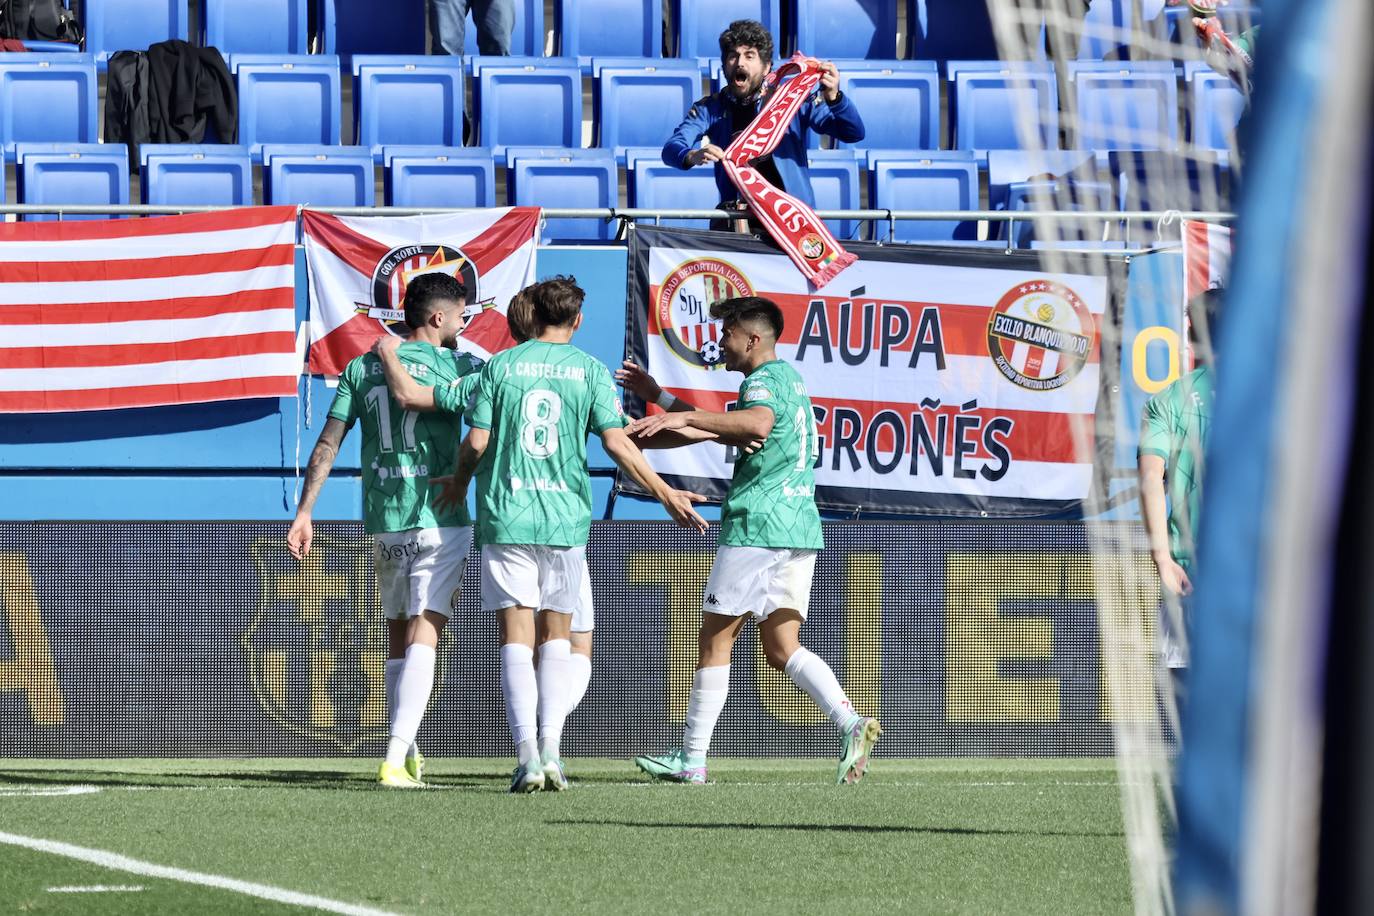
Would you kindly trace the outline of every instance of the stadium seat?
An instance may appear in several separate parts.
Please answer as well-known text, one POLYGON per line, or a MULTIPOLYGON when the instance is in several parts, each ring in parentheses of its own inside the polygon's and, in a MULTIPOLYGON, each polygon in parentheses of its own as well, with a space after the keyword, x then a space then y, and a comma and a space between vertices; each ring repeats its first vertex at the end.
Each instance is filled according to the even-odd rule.
POLYGON ((68 42, 29 40, 20 41, 28 52, 37 53, 77 54, 84 53, 81 47, 75 44, 68 42))
POLYGON ((1102 180, 1098 162, 1093 152, 1073 150, 1066 151, 1006 150, 993 150, 988 153, 987 162, 989 210, 1008 210, 1010 185, 1048 176, 1060 177, 1071 174, 1089 181, 1102 180))
MULTIPOLYGON (((810 180, 815 197, 815 210, 861 208, 860 152, 850 149, 814 150, 808 152, 810 180)), ((829 219, 824 221, 838 240, 855 240, 860 238, 864 223, 860 220, 829 219)))
POLYGON ((91 55, 10 53, 0 55, 0 143, 5 158, 14 161, 16 143, 70 142, 75 143, 94 143, 97 139, 97 110, 99 103, 95 62, 91 55))
POLYGON ((372 149, 378 162, 382 162, 382 148, 389 145, 417 145, 462 146, 464 89, 462 61, 446 55, 387 56, 356 55, 352 59, 355 143, 372 149))
POLYGON ((97 61, 103 63, 112 54, 121 50, 144 50, 153 44, 171 39, 188 40, 188 7, 185 0, 84 0, 85 47, 87 51, 96 55, 97 61))
POLYGON ((1099 61, 1123 46, 1130 46, 1133 42, 1127 17, 1128 13, 1125 0, 1093 0, 1083 20, 1083 31, 1076 57, 1081 60, 1099 61))
POLYGON ((371 0, 320 0, 320 41, 322 53, 338 55, 347 67, 354 54, 372 54, 421 55, 426 53, 426 0, 389 0, 384 4, 371 0))
POLYGON ((949 61, 946 69, 950 86, 951 148, 977 150, 1033 148, 1055 149, 1059 142, 1058 99, 1056 79, 1052 64, 1034 62, 973 61, 949 61), (1021 121, 1028 113, 1031 118, 1029 128, 1036 132, 1034 139, 1023 138, 1021 121))
POLYGON ((578 147, 581 141, 581 73, 577 66, 551 65, 548 60, 507 58, 508 64, 474 62, 474 115, 482 145, 491 148, 495 155, 502 156, 507 146, 578 147))
MULTIPOLYGON (((972 151, 936 151, 915 153, 903 150, 870 150, 867 155, 871 206, 876 209, 953 211, 975 209, 979 199, 978 171, 976 159, 972 151)), ((953 240, 971 240, 976 238, 976 224, 970 222, 905 220, 896 222, 890 239, 888 223, 880 221, 874 223, 874 240, 879 241, 915 242, 953 240)))
POLYGON ((647 58, 661 57, 662 41, 662 13, 661 0, 554 0, 555 33, 558 37, 559 55, 577 57, 584 72, 590 74, 591 58, 599 56, 616 56, 637 55, 647 58))
MULTIPOLYGON (((1186 154, 1163 151, 1132 151, 1112 151, 1108 156, 1108 172, 1114 182, 1117 206, 1124 211, 1224 211, 1230 208, 1229 177, 1226 154, 1215 151, 1194 150, 1186 154)), ((1129 242, 1149 243, 1156 237, 1156 222, 1143 220, 1130 221, 1125 237, 1129 242)))
POLYGON ((144 144, 139 147, 141 175, 141 198, 143 203, 161 205, 171 204, 249 206, 254 204, 253 190, 252 157, 247 147, 228 145, 144 144))
POLYGON ((907 30, 906 58, 933 61, 941 64, 950 60, 974 60, 999 58, 1000 54, 987 4, 965 0, 905 0, 907 30))
MULTIPOLYGON (((507 153, 508 169, 508 195, 510 204, 520 206, 540 206, 552 208, 614 208, 618 201, 618 180, 615 160, 608 150, 554 150, 510 148, 507 153)), ((548 219, 543 228, 543 240, 608 240, 614 237, 615 220, 548 219)))
POLYGON ((1235 145, 1235 132, 1246 106, 1245 97, 1230 79, 1209 69, 1199 69, 1187 80, 1188 114, 1191 145, 1198 148, 1230 151, 1235 145))
MULTIPOLYGON (((72 143, 19 143, 16 149, 16 171, 18 203, 30 204, 128 205, 129 201, 129 169, 126 147, 122 144, 72 143)), ((43 221, 58 219, 58 214, 26 215, 25 220, 43 221)), ((108 217, 63 215, 62 219, 103 219, 108 217)))
POLYGON ((677 56, 684 58, 719 58, 718 37, 732 21, 743 18, 758 21, 769 31, 774 40, 775 56, 780 56, 784 45, 782 38, 779 0, 674 0, 674 15, 678 24, 677 41, 677 56))
MULTIPOLYGON (((542 56, 545 50, 544 7, 544 0, 512 0, 515 14, 512 32, 510 54, 517 56, 542 56)), ((469 9, 465 35, 465 55, 480 51, 477 42, 477 31, 469 9)))
POLYGON ((200 0, 201 45, 216 47, 226 56, 233 54, 305 54, 309 53, 308 12, 309 0, 200 0))
POLYGON ((1077 61, 1069 64, 1069 72, 1075 89, 1077 118, 1073 133, 1075 147, 1089 149, 1173 149, 1178 143, 1178 106, 1176 74, 1172 63, 1160 61, 1132 63, 1077 61))
POLYGON ((836 143, 839 147, 850 146, 871 149, 892 149, 919 150, 939 148, 939 120, 940 102, 938 73, 933 62, 923 62, 923 69, 888 72, 841 71, 841 91, 850 96, 857 107, 865 127, 865 139, 855 144, 836 143))
MULTIPOLYGON (((1113 209, 1111 184, 1104 181, 1071 179, 1063 180, 1023 181, 1011 183, 1007 189, 1007 210, 1031 213, 1037 210, 1064 212, 1085 211, 1108 211, 1113 209)), ((1064 220, 1054 224, 1052 237, 1057 241, 1087 241, 1100 240, 1105 234, 1105 221, 1064 220)), ((1028 219, 1014 224, 1013 233, 1016 248, 1027 248, 1036 237, 1036 226, 1034 220, 1028 219)), ((999 230, 998 235, 1006 235, 999 230)))
POLYGON ((795 47, 807 55, 823 59, 844 58, 880 58, 893 59, 897 57, 897 3, 893 0, 789 0, 796 37, 795 47))
POLYGON ((339 60, 333 55, 235 55, 229 59, 231 70, 237 77, 239 96, 239 142, 251 148, 255 159, 261 160, 261 145, 285 143, 337 145, 340 141, 341 102, 339 60))
POLYGON ((403 207, 498 207, 495 190, 495 171, 490 150, 484 148, 388 147, 384 151, 384 198, 386 206, 403 207))
POLYGON ((264 203, 268 205, 373 206, 375 202, 374 162, 370 148, 362 147, 291 145, 268 145, 263 148, 263 187, 264 203))
POLYGON ((594 105, 594 121, 598 146, 611 150, 618 161, 623 163, 626 148, 663 144, 701 94, 700 72, 692 62, 668 61, 646 61, 634 68, 601 64, 599 60, 592 64, 595 76, 594 105))
MULTIPOLYGON (((661 150, 657 148, 626 151, 628 204, 633 208, 682 209, 713 209, 719 204, 720 196, 714 180, 714 168, 700 165, 686 171, 664 164, 660 157, 661 150)), ((687 228, 708 229, 710 220, 663 219, 654 224, 687 228)))

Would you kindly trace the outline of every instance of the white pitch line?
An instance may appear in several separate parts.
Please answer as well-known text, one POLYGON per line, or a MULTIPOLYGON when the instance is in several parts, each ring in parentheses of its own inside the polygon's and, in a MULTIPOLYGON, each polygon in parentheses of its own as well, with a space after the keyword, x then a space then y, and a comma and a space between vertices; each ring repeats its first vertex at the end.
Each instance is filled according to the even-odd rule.
POLYGON ((146 889, 143 885, 87 885, 85 886, 61 886, 49 887, 45 890, 50 893, 109 893, 140 892, 146 889))
POLYGON ((281 903, 306 907, 349 916, 396 916, 388 912, 261 884, 145 862, 106 851, 78 846, 60 842, 0 832, 0 843, 65 857, 146 877, 163 879, 220 889, 281 903))
POLYGON ((0 786, 0 797, 35 796, 71 796, 97 793, 101 791, 101 787, 90 785, 71 785, 73 786, 50 787, 0 786))

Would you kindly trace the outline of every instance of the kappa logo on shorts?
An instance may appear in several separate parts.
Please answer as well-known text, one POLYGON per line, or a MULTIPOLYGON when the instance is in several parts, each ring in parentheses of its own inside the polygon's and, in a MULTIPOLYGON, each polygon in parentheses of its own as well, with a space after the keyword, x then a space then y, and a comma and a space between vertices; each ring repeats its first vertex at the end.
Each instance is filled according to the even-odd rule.
POLYGON ((712 606, 718 606, 721 604, 714 593, 708 593, 705 599, 705 603, 712 606))

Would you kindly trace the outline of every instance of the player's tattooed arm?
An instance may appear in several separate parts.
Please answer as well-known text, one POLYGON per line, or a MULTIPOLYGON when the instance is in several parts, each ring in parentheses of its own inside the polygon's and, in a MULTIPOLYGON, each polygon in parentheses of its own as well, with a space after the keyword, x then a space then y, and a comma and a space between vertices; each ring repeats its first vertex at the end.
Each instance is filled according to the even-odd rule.
POLYGON ((430 484, 441 486, 442 490, 435 500, 436 506, 442 509, 456 507, 466 502, 468 488, 477 468, 478 464, 490 441, 490 430, 472 427, 459 445, 454 475, 431 478, 430 484))
POLYGON ((331 417, 326 422, 308 461, 302 495, 292 524, 287 535, 288 550, 298 559, 304 558, 309 552, 313 538, 312 510, 319 494, 332 469, 348 427, 342 420, 331 417))
POLYGON ((418 384, 408 373, 399 357, 398 350, 402 342, 399 338, 388 335, 378 338, 371 350, 380 360, 392 400, 404 410, 424 412, 432 412, 437 410, 433 388, 418 384))

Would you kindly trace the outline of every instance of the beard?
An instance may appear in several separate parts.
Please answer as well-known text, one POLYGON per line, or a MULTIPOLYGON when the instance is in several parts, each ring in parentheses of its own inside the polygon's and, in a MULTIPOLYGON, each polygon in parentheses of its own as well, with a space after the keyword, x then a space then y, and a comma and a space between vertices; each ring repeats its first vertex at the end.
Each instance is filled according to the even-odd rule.
POLYGON ((763 84, 766 72, 751 77, 742 70, 738 70, 730 74, 729 88, 738 100, 747 100, 757 95, 763 84), (746 81, 742 84, 737 81, 741 78, 746 81))

